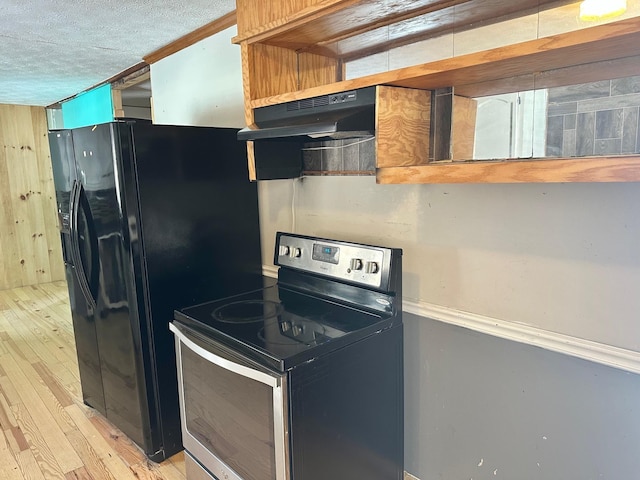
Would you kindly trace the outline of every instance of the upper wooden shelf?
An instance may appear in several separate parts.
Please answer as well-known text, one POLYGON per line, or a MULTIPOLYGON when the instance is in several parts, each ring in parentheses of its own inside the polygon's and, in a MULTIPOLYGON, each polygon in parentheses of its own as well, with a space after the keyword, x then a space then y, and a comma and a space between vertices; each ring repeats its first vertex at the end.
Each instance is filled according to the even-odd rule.
MULTIPOLYGON (((512 82, 520 77, 535 75, 545 77, 545 72, 560 70, 571 72, 568 68, 604 62, 605 66, 619 59, 620 65, 628 58, 625 74, 640 67, 635 67, 640 43, 640 16, 619 21, 498 48, 367 76, 273 96, 251 100, 249 106, 254 108, 374 85, 389 85, 431 90, 458 85, 471 92, 473 88, 469 86, 507 79, 512 82)), ((547 79, 545 86, 550 86, 547 79)))
MULTIPOLYGON (((550 3, 558 4, 557 0, 499 0, 488 2, 484 0, 416 0, 409 2, 399 2, 395 0, 325 0, 304 8, 287 10, 285 5, 279 14, 274 12, 272 17, 263 18, 259 12, 244 13, 239 22, 239 33, 234 42, 260 43, 285 48, 299 52, 309 52, 346 60, 366 56, 391 48, 410 43, 454 29, 459 29, 511 15, 537 12, 550 3)), ((301 1, 299 7, 304 7, 305 3, 301 1)))

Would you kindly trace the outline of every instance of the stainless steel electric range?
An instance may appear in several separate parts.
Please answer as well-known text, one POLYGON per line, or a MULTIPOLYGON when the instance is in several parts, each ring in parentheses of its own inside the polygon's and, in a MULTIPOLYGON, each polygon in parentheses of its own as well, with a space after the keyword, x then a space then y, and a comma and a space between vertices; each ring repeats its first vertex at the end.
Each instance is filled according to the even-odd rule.
POLYGON ((177 311, 170 327, 176 339, 183 437, 188 480, 354 480, 400 480, 403 475, 403 361, 401 303, 401 250, 278 232, 275 247, 275 264, 280 266, 277 280, 264 277, 262 288, 177 311))

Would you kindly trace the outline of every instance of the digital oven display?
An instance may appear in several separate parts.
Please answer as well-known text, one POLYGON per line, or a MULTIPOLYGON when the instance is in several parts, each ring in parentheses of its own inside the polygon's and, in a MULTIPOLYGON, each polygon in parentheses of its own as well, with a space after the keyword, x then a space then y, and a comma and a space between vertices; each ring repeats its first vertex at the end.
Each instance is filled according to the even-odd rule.
POLYGON ((338 264, 339 262, 339 255, 340 251, 339 247, 330 246, 319 244, 314 244, 313 246, 312 259, 315 260, 327 263, 338 264))

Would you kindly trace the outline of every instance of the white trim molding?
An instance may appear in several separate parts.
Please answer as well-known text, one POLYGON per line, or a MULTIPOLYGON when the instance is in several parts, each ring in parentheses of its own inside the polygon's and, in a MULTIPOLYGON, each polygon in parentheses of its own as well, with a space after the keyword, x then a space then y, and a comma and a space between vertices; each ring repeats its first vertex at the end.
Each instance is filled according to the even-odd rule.
POLYGON ((277 278, 278 274, 278 269, 279 267, 271 265, 263 265, 262 268, 262 274, 265 276, 273 278, 277 278))
POLYGON ((546 330, 531 326, 480 315, 424 302, 417 302, 403 298, 403 311, 438 321, 458 326, 497 337, 539 347, 548 350, 568 355, 634 373, 640 373, 640 352, 629 350, 546 330))

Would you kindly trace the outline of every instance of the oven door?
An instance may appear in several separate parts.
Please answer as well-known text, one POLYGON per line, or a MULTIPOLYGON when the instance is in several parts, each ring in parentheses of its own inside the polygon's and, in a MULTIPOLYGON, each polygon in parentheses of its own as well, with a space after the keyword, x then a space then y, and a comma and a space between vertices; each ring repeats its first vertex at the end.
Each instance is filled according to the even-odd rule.
POLYGON ((289 475, 287 417, 286 376, 258 367, 227 347, 174 321, 169 326, 176 338, 176 346, 183 441, 185 449, 211 473, 221 480, 287 480, 289 475))

